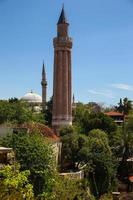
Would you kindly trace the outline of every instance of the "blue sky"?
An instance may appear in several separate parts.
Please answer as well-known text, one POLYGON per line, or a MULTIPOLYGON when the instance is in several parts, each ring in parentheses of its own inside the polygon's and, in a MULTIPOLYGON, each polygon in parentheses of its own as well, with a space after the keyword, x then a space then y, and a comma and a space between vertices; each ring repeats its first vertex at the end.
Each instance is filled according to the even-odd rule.
MULTIPOLYGON (((65 8, 67 17, 70 24, 70 35, 73 39, 72 65, 73 71, 73 92, 77 101, 86 102, 92 101, 103 102, 109 105, 118 103, 120 97, 128 97, 129 99, 133 99, 133 0, 64 0, 65 8)), ((0 99, 6 99, 12 97, 22 97, 24 94, 32 89, 41 95, 41 74, 43 58, 46 66, 48 85, 48 97, 52 96, 53 78, 53 47, 52 40, 56 35, 56 25, 61 9, 63 1, 59 0, 0 0, 0 99)))

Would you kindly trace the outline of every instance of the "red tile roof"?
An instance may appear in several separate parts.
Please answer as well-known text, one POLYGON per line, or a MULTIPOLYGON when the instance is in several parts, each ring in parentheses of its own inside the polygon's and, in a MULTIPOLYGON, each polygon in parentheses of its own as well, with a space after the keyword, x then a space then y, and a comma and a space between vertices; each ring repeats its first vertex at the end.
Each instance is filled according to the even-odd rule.
POLYGON ((104 113, 109 116, 124 116, 124 114, 119 112, 113 111, 111 111, 107 113, 104 113))
POLYGON ((60 140, 60 138, 54 133, 52 129, 47 126, 40 123, 36 123, 35 122, 31 123, 24 123, 24 124, 19 126, 18 128, 24 128, 28 130, 30 134, 31 133, 36 131, 37 132, 38 132, 43 136, 54 142, 56 142, 60 140))

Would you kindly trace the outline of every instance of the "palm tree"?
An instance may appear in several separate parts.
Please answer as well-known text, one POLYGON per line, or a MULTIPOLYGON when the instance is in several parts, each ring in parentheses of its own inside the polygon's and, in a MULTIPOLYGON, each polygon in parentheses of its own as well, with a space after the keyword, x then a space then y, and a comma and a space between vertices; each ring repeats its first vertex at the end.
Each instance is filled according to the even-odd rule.
POLYGON ((122 98, 120 98, 120 102, 119 102, 117 107, 116 105, 116 110, 124 114, 124 115, 128 115, 132 108, 132 101, 130 101, 126 96, 122 101, 122 98))

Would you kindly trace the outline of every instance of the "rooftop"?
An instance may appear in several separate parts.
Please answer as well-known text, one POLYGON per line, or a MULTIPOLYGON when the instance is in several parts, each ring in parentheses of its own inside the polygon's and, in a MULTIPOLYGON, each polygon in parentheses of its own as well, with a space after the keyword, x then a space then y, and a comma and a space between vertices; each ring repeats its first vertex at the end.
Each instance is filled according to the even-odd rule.
POLYGON ((43 136, 47 138, 51 141, 54 142, 58 142, 60 139, 54 132, 52 129, 45 125, 38 123, 32 122, 34 123, 24 123, 24 124, 19 126, 18 128, 23 128, 28 129, 29 133, 31 133, 35 131, 36 130, 43 136))
POLYGON ((110 112, 105 113, 106 115, 111 116, 124 116, 124 114, 119 112, 114 111, 110 111, 110 112))

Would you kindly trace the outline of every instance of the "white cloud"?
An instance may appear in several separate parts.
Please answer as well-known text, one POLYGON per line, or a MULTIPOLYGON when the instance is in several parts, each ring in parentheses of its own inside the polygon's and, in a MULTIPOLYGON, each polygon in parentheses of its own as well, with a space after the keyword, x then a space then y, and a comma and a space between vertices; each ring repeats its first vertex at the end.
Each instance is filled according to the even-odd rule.
POLYGON ((133 85, 125 84, 119 83, 117 84, 111 84, 110 86, 117 89, 125 90, 129 91, 133 91, 133 85))
POLYGON ((111 90, 104 90, 98 91, 91 89, 87 91, 92 94, 106 97, 110 98, 114 98, 113 94, 111 90))

